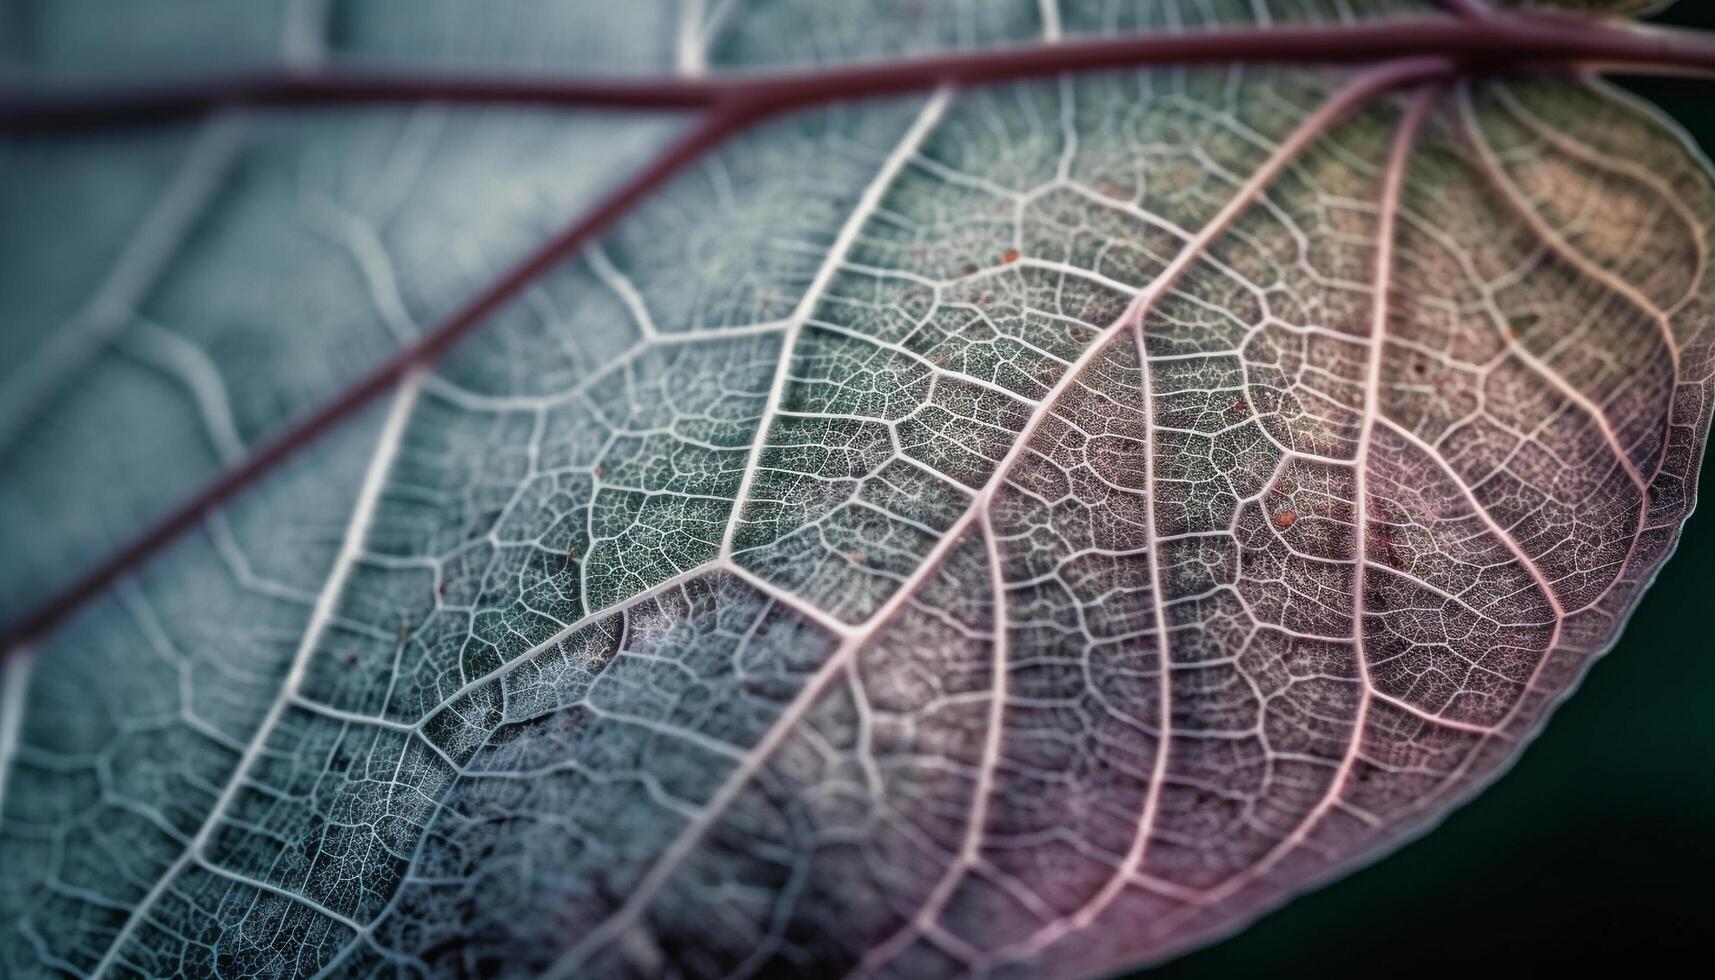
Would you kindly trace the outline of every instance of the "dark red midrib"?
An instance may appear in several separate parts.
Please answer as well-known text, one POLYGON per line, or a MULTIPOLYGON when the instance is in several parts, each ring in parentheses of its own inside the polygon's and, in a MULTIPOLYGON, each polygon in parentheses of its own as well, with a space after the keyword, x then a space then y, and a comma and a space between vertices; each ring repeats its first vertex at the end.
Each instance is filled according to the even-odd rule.
POLYGON ((841 98, 904 92, 943 84, 970 85, 1076 70, 1087 71, 1154 63, 1279 62, 1353 64, 1429 55, 1447 57, 1466 72, 1585 62, 1715 72, 1715 40, 1688 32, 1643 32, 1580 22, 1511 16, 1316 27, 1216 30, 1184 35, 1066 42, 934 57, 902 59, 813 71, 740 75, 722 79, 543 79, 346 72, 244 76, 137 93, 41 96, 0 100, 0 133, 153 120, 229 105, 302 105, 435 100, 454 102, 605 106, 617 109, 706 109, 709 113, 693 131, 427 334, 205 487, 0 635, 2 657, 45 632, 244 488, 388 389, 410 370, 431 363, 509 299, 588 241, 677 172, 735 132, 766 114, 841 98))
POLYGON ((1076 40, 927 57, 911 57, 813 70, 744 73, 715 78, 648 78, 419 72, 336 67, 311 73, 282 71, 228 75, 163 86, 20 92, 0 98, 0 133, 156 121, 227 105, 264 106, 433 101, 455 103, 602 106, 620 110, 691 109, 736 104, 792 106, 862 95, 887 94, 945 84, 970 85, 1075 70, 1099 70, 1153 63, 1194 64, 1215 62, 1352 64, 1425 56, 1449 57, 1468 71, 1513 70, 1525 65, 1595 62, 1651 71, 1674 70, 1715 73, 1715 39, 1684 30, 1638 30, 1547 16, 1496 15, 1477 18, 1405 19, 1347 25, 1214 29, 1182 34, 1076 40))

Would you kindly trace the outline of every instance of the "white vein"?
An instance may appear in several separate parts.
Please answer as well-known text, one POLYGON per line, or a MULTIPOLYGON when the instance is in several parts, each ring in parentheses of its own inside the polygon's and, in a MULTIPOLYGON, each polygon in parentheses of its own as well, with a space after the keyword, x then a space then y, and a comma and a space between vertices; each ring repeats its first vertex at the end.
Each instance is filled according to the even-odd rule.
POLYGON ((409 312, 400 291, 394 265, 374 226, 341 207, 330 198, 316 194, 305 199, 302 214, 310 227, 333 243, 344 248, 357 266, 364 279, 374 308, 389 331, 401 346, 409 346, 421 336, 421 329, 409 312))
POLYGON ((327 58, 327 30, 331 9, 331 0, 289 0, 285 9, 282 36, 282 55, 288 67, 295 70, 312 69, 321 65, 327 58))
POLYGON ((952 90, 943 87, 928 99, 916 118, 860 196, 854 210, 840 230, 816 274, 788 320, 779 363, 746 461, 741 482, 736 494, 733 515, 726 527, 720 550, 722 557, 730 557, 745 502, 752 487, 774 418, 779 411, 790 380, 791 364, 799 336, 830 282, 842 266, 861 230, 878 207, 883 196, 901 170, 912 158, 932 128, 939 122, 951 100, 952 90))
POLYGON ((18 752, 26 707, 26 696, 35 656, 34 648, 22 647, 5 652, 4 668, 0 673, 0 822, 4 821, 5 805, 13 764, 18 752))
POLYGON ((621 300, 631 315, 645 342, 652 343, 659 339, 659 333, 644 301, 631 279, 616 268, 600 244, 595 244, 586 249, 586 259, 591 269, 621 300))
POLYGON ((179 251, 190 230, 231 169, 243 141, 242 117, 225 113, 206 123, 188 149, 178 172, 86 304, 69 322, 56 329, 24 367, 0 391, 0 448, 9 445, 49 399, 131 320, 137 307, 179 251))
POLYGON ((704 38, 705 0, 681 0, 676 47, 676 63, 678 74, 685 77, 699 77, 707 73, 707 60, 706 43, 704 38))
POLYGON ((981 863, 981 850, 1004 738, 1004 720, 1009 697, 1009 619, 1003 561, 990 514, 981 514, 980 529, 986 552, 993 606, 993 636, 990 654, 990 685, 984 742, 972 795, 972 805, 955 861, 945 870, 913 917, 887 940, 871 949, 851 972, 852 977, 872 976, 908 947, 918 935, 937 932, 940 914, 965 876, 981 863))
POLYGON ((1042 23, 1042 39, 1049 43, 1056 43, 1062 39, 1062 27, 1059 0, 1039 0, 1039 13, 1042 23))
POLYGON ((1114 901, 1142 866, 1155 830, 1174 734, 1172 719, 1172 671, 1171 638, 1161 571, 1160 539, 1155 523, 1157 437, 1160 431, 1155 422, 1154 395, 1144 318, 1140 315, 1133 329, 1140 370, 1140 410, 1146 429, 1152 433, 1149 444, 1142 448, 1143 469, 1142 510, 1155 632, 1158 688, 1156 749, 1142 811, 1130 845, 1116 874, 1112 875, 1101 890, 1065 922, 1072 930, 1084 929, 1114 901))
POLYGON ((248 451, 237 426, 224 380, 217 366, 202 348, 179 334, 145 318, 139 317, 131 328, 117 340, 121 349, 174 378, 187 390, 197 408, 204 430, 224 465, 231 467, 242 463, 248 451))
POLYGON ((91 973, 96 978, 121 966, 120 956, 130 938, 185 869, 194 863, 208 864, 202 853, 245 783, 248 771, 261 755, 274 728, 296 697, 309 663, 331 622, 350 573, 363 551, 364 542, 381 499, 386 476, 402 444, 407 421, 421 389, 422 372, 413 372, 400 381, 366 472, 333 567, 313 609, 278 694, 259 725, 217 799, 188 846, 133 909, 91 973))

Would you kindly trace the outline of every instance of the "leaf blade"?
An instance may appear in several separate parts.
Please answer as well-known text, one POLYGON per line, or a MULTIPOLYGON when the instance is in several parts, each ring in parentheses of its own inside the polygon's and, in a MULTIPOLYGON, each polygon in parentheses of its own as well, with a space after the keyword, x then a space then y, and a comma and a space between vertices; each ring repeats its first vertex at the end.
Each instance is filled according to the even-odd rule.
MULTIPOLYGON (((223 944, 302 929, 316 954, 288 968, 360 971, 394 953, 417 955, 439 970, 531 939, 514 968, 649 970, 670 961, 693 973, 787 962, 773 957, 950 972, 1021 952, 1037 967, 1070 970, 1158 955, 1230 926, 1316 875, 1367 854, 1470 791, 1503 757, 1478 739, 1494 723, 1528 733, 1554 692, 1563 691, 1592 650, 1537 660, 1547 686, 1520 679, 1515 655, 1452 690, 1424 677, 1457 670, 1456 657, 1400 670, 1398 655, 1339 663, 1337 599, 1360 604, 1368 590, 1342 585, 1330 568, 1369 561, 1369 535, 1339 532, 1366 511, 1334 475, 1356 427, 1385 449, 1374 475, 1388 487, 1391 520, 1372 552, 1393 590, 1388 640, 1414 643, 1425 603, 1440 603, 1442 633, 1466 642, 1498 626, 1512 644, 1535 642, 1542 625, 1520 612, 1531 552, 1553 536, 1539 528, 1522 542, 1422 433, 1447 406, 1426 405, 1415 376, 1426 346, 1385 348, 1372 340, 1366 362, 1407 424, 1367 409, 1381 396, 1351 394, 1351 355, 1329 353, 1353 346, 1358 294, 1338 271, 1365 263, 1365 194, 1398 107, 1381 104, 1324 138, 1264 197, 1227 178, 1214 152, 1255 158, 1257 137, 1226 120, 1181 145, 1205 151, 1194 170, 1240 190, 1211 200, 1176 185, 1166 164, 1147 190, 1081 188, 1078 207, 1056 206, 1112 246, 1045 259, 1040 238, 975 234, 910 269, 953 266, 935 288, 964 298, 933 305, 887 340, 884 320, 844 322, 839 305, 893 306, 869 286, 903 253, 891 237, 916 207, 1008 196, 1016 160, 979 154, 956 165, 920 154, 940 115, 843 198, 872 211, 848 220, 785 322, 711 323, 656 312, 671 303, 671 264, 659 289, 625 249, 623 228, 568 276, 579 311, 608 332, 529 366, 547 376, 520 379, 516 352, 564 330, 558 312, 495 329, 526 342, 496 355, 474 342, 458 352, 360 496, 386 512, 357 538, 346 536, 345 561, 363 566, 351 585, 328 586, 334 604, 310 619, 301 681, 288 681, 244 744, 224 792, 94 965, 170 962, 192 952, 152 922, 180 901, 260 903, 248 915, 217 916, 223 944), (1320 740, 1378 784, 1365 791, 1390 806, 1383 832, 1315 827, 1324 854, 1205 826, 1249 787, 1234 781, 1237 766, 1181 747, 1223 715, 1219 694, 1158 667, 1155 700, 1130 686, 1146 639, 1166 661, 1166 620, 1190 608, 1191 642, 1211 647, 1205 669, 1239 680, 1222 652, 1255 658, 1264 646, 1216 627, 1236 614, 1198 613, 1216 544, 1180 544, 1223 534, 1279 543, 1253 546, 1237 567, 1287 569, 1292 589, 1270 596, 1265 574, 1237 581, 1271 604, 1282 663, 1307 650, 1313 662, 1352 674, 1375 701, 1367 746, 1314 732, 1316 719, 1302 713, 1279 733, 1320 740), (829 536, 816 559, 829 583, 807 597, 790 555, 771 564, 746 557, 772 542, 736 550, 729 569, 720 544, 742 540, 733 517, 787 503, 818 479, 841 485, 820 507, 863 512, 844 540, 829 536), (1044 487, 1079 470, 1090 474, 1072 499, 1099 515, 1075 574, 1027 565, 1054 552, 1037 543, 1011 551, 1045 527, 1064 538, 1080 524, 1058 515, 1044 487), (1224 532, 1204 500, 1164 494, 1154 469, 1180 485, 1248 475, 1256 496, 1224 532), (1026 316, 1003 317, 957 258, 972 255, 1007 277, 1058 276, 1055 289, 1020 292, 1026 316), (1036 372, 1000 369, 1053 353, 1031 342, 1082 321, 1074 360, 1038 398, 1036 372), (1216 429, 1253 431, 1251 450, 1294 456, 1290 486, 1254 480, 1256 463, 1215 444, 1216 429), (895 436, 897 459, 804 455, 838 446, 860 423, 895 436), (1107 265, 1120 240, 1202 244, 1180 258, 1107 265), (1030 674, 1065 666, 1032 648, 1105 661, 1103 686, 1030 674), (1274 295, 1297 323, 1241 301, 1255 269, 1295 284, 1274 295), (1324 232, 1296 268, 1293 217, 1315 204, 1324 232), (965 743, 964 726, 1036 715, 1039 727, 965 743), (865 810, 894 822, 866 842, 897 881, 863 870, 865 810), (1476 573, 1417 567, 1407 557, 1463 549, 1476 573), (1013 950, 995 935, 1037 920, 1048 944, 1013 950), (1152 778, 1092 776, 1150 748, 1152 778), (994 506, 949 508, 962 472, 994 506), (999 334, 1014 345, 1008 358, 969 354, 971 339, 999 334), (1164 577, 1158 520, 1189 556, 1164 577), (900 914, 884 896, 926 895, 928 923, 900 914), (1164 216, 1177 206, 1215 218, 1197 235, 1164 216), (1119 700, 1111 735, 1084 714, 1105 697, 1119 700), (1068 842, 1033 838, 1008 824, 1078 828, 1068 842), (1236 319, 1274 349, 1224 346, 1236 319), (1154 607, 1154 636, 1122 607, 1147 596, 1154 607), (1102 302, 1058 305, 1091 296, 1121 311, 1100 331, 1088 323, 1102 302), (1280 380, 1246 379, 1240 394, 1214 382, 1235 368, 1280 380), (942 187, 932 196, 908 185, 906 160, 942 187), (853 586, 884 579, 901 555, 902 584, 888 592, 853 586), (1091 937, 1059 933, 1051 923, 1116 924, 1091 937), (915 724, 941 733, 913 746, 899 719, 921 714, 915 724), (1079 732, 1076 750, 1032 743, 1041 734, 1079 732), (1132 517, 1149 528, 1142 549, 1120 548, 1132 517), (1059 773, 1086 780, 1079 792, 1041 790, 1059 773), (1227 854, 1225 868, 1190 845, 1202 834, 1227 854), (1128 362, 1125 309, 1137 310, 1138 349, 1128 362), (959 306, 957 329, 916 333, 959 306), (1206 444, 1225 461, 1217 471, 1186 447, 1206 444), (1089 880, 1068 870, 1117 865, 1121 873, 1089 880), (1403 752, 1409 764, 1363 758, 1365 751, 1403 752), (994 693, 1017 656, 1004 705, 994 693), (1117 821, 1111 810, 1167 814, 1117 821), (1166 824, 1160 848, 1138 848, 1166 824), (816 815, 794 831, 791 811, 816 815), (1443 727, 1433 738, 1415 734, 1425 724, 1443 727)), ((1594 478, 1602 514, 1635 475, 1618 471, 1670 460, 1693 468, 1707 426, 1707 317, 1682 303, 1693 369, 1668 398, 1628 403, 1624 420, 1675 419, 1654 449, 1623 442, 1621 425, 1589 441, 1615 391, 1603 372, 1582 368, 1588 393, 1573 383, 1545 410, 1541 392, 1496 399, 1523 417, 1583 429, 1532 437, 1586 455, 1566 468, 1594 478), (1607 446, 1620 446, 1605 470, 1596 462, 1607 446)), ((1617 562, 1574 555, 1565 574, 1535 576, 1543 597, 1596 591, 1599 602, 1569 624, 1585 647, 1609 637, 1659 561, 1690 499, 1682 489, 1637 495, 1633 542, 1617 562)), ((1102 97, 1067 82, 959 97, 969 133, 996 122, 1010 104, 1025 121, 1020 132, 1076 132, 1023 187, 1036 192, 1091 149, 1082 100, 1102 97)), ((1439 116, 1432 153, 1408 188, 1414 209, 1447 212, 1461 167, 1545 169, 1529 157, 1553 149, 1515 134, 1504 150, 1462 144, 1439 116)), ((1124 75, 1113 90, 1155 81, 1140 132, 1171 131, 1187 90, 1218 93, 1251 84, 1276 92, 1327 85, 1327 78, 1280 71, 1258 82, 1191 72, 1124 75)), ((1580 221, 1626 204, 1626 194, 1556 158, 1550 184, 1589 190, 1593 203, 1493 236, 1505 245, 1547 226, 1562 238, 1602 244, 1580 221)), ((1488 323, 1509 372, 1542 381, 1565 353, 1526 327, 1517 338, 1488 323)), ((1451 281, 1415 267, 1402 315, 1414 342, 1433 335, 1451 281)), ((1521 282, 1597 280, 1601 262, 1512 256, 1521 282)), ((1479 281, 1435 236, 1404 218, 1412 260, 1479 281)), ((1342 708, 1352 676, 1287 681, 1311 706, 1342 708)), ((1642 295, 1670 288, 1678 251, 1629 269, 1642 295)), ((1697 200, 1707 200, 1707 178, 1682 149, 1661 149, 1697 200)), ((53 786, 41 749, 59 724, 25 730, 24 763, 53 786)), ((51 672, 78 661, 75 641, 55 641, 51 672)), ((1252 795, 1275 807, 1305 806, 1276 786, 1252 795)), ((1640 226, 1671 241, 1667 204, 1640 226)), ((1591 325, 1557 312, 1550 325, 1572 325, 1582 339, 1591 325)), ((1600 334, 1602 350, 1644 346, 1600 334)), ((1489 129, 1522 128, 1483 109, 1489 129)), ((815 515, 783 526, 824 531, 815 515)), ((779 308, 779 296, 732 308, 779 308)), ((1025 142, 1012 133, 995 142, 1009 149, 1025 142)))

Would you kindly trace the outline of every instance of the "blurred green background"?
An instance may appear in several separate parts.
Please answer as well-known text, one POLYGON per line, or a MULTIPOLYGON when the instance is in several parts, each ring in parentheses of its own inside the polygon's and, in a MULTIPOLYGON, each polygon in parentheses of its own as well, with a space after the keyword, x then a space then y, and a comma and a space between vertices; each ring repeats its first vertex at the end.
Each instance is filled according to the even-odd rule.
MULTIPOLYGON (((1433 831, 1381 861, 1290 903, 1232 938, 1133 977, 1139 980, 1204 980, 1215 977, 1323 978, 1409 976, 1432 972, 1454 977, 1511 976, 1715 977, 1715 620, 1715 458, 1713 453, 1701 471, 1702 508, 1688 522, 1683 540, 1612 651, 1599 662, 1509 773, 1433 831)), ((1715 79, 1619 79, 1628 88, 1665 109, 1715 158, 1715 79)), ((1656 21, 1715 30, 1715 1, 1683 0, 1656 21)))

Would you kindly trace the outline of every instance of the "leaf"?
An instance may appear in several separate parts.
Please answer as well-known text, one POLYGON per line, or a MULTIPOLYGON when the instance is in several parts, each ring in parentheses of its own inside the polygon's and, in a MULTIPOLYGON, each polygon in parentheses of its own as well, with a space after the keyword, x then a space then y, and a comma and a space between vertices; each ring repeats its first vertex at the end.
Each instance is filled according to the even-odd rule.
MULTIPOLYGON (((1598 83, 1460 80, 1421 60, 1348 70, 1245 65, 1094 72, 800 110, 748 127, 522 289, 438 362, 285 461, 6 665, 0 684, 0 973, 547 974, 1088 974, 1185 950, 1422 829, 1501 770, 1617 632, 1691 511, 1715 373, 1708 168, 1663 121, 1598 83)), ((679 114, 428 106, 223 112, 193 123, 14 140, 1 147, 0 293, 14 328, 0 336, 4 620, 16 622, 143 525, 449 316, 691 126, 679 114)), ((1023 42, 1050 29, 1038 4, 927 4, 866 30, 891 6, 780 4, 686 20, 643 4, 634 25, 566 5, 513 3, 506 18, 414 17, 380 3, 341 5, 319 52, 280 5, 179 5, 180 27, 131 44, 134 76, 291 57, 659 72, 866 58, 1023 42)), ((87 3, 32 4, 31 62, 49 77, 126 40, 87 3)), ((1065 35, 1215 27, 1251 16, 1250 4, 1053 9, 1065 35)), ((1281 2, 1272 20, 1311 19, 1324 5, 1281 2)), ((1425 13, 1421 5, 1376 3, 1366 15, 1425 13)))

